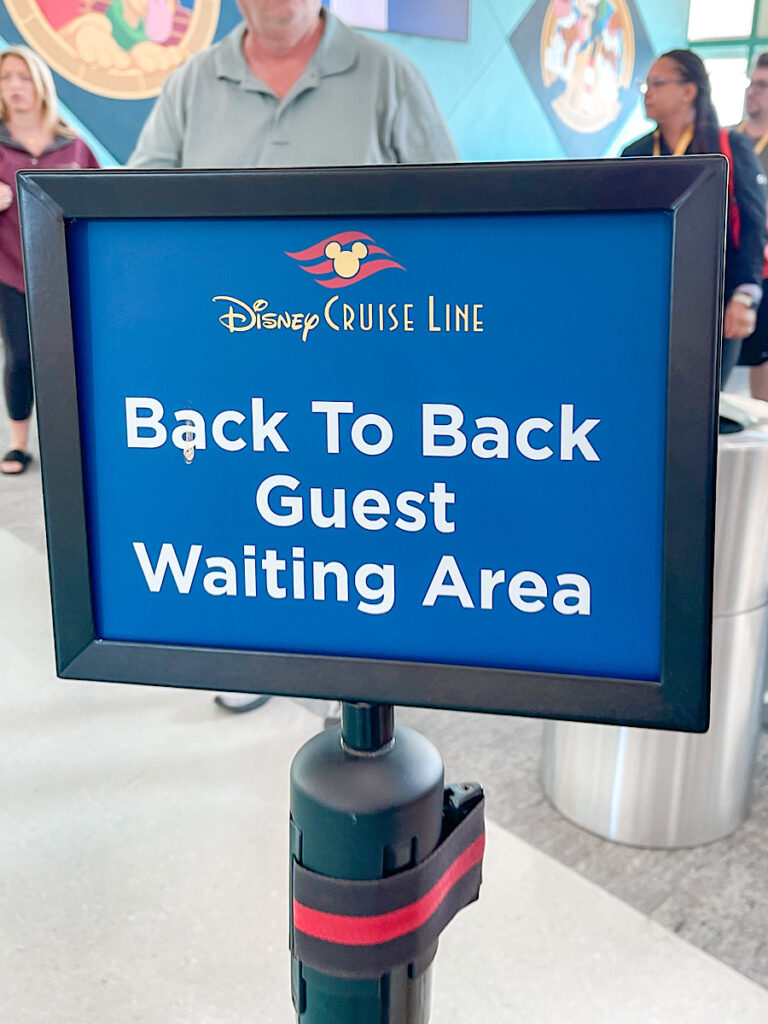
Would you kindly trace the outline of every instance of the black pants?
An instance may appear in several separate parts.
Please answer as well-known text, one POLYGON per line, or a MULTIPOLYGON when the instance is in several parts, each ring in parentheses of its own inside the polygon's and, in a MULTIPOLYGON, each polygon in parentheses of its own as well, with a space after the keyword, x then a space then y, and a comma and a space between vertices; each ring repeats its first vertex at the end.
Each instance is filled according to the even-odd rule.
POLYGON ((763 281, 763 293, 766 298, 765 302, 761 302, 757 312, 755 332, 743 342, 738 365, 756 366, 768 361, 768 279, 763 281))
POLYGON ((31 361, 25 295, 14 288, 0 282, 0 329, 3 337, 5 352, 4 387, 8 413, 11 420, 22 421, 30 417, 33 403, 31 361))

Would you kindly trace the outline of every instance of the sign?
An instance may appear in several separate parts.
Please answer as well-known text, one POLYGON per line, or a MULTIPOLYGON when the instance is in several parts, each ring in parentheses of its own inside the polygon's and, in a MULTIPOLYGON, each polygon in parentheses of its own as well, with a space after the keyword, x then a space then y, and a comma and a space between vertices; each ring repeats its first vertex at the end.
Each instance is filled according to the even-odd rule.
MULTIPOLYGON (((98 650, 167 653, 172 680, 188 683, 170 651, 248 664, 242 688, 500 710, 643 719, 642 693, 667 699, 670 665, 696 708, 667 708, 681 722, 699 722, 708 679, 710 540, 718 248, 686 252, 712 287, 697 298, 697 359, 680 370, 696 384, 680 437, 670 405, 680 402, 674 364, 691 340, 677 337, 671 280, 687 240, 683 217, 649 202, 649 189, 684 179, 697 195, 708 188, 718 212, 723 163, 717 159, 651 164, 629 162, 540 169, 554 191, 574 173, 591 197, 582 209, 529 208, 532 167, 405 169, 218 175, 27 175, 23 187, 25 246, 41 251, 39 188, 63 205, 66 251, 59 244, 61 302, 55 339, 47 334, 42 267, 30 276, 29 291, 39 391, 44 468, 67 428, 45 426, 49 356, 67 323, 80 453, 66 459, 81 501, 97 674, 98 650), (592 198, 630 195, 642 179, 645 200, 611 213, 592 198), (690 481, 671 471, 683 450, 690 481), (685 604, 672 604, 676 584, 686 592, 685 604), (182 197, 168 209, 162 191, 182 197), (595 686, 606 698, 593 712, 595 686)), ((78 675, 85 663, 60 653, 59 670, 78 675)), ((117 671, 116 678, 138 678, 140 661, 117 671)), ((225 689, 219 671, 206 684, 225 689)))

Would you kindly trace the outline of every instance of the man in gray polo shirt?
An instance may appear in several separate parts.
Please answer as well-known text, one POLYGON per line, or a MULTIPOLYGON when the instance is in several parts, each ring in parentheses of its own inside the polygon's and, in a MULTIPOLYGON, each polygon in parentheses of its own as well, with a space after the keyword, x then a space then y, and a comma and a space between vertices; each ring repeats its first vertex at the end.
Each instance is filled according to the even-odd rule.
MULTIPOLYGON (((458 156, 441 114, 423 78, 410 61, 393 48, 353 31, 320 5, 320 0, 237 0, 246 21, 216 45, 196 55, 170 75, 146 123, 127 166, 134 168, 243 168, 453 162, 458 156)), ((231 711, 251 711, 269 698, 244 694, 218 695, 217 704, 231 711)), ((305 702, 325 715, 327 702, 305 702)))
POLYGON ((455 148, 441 114, 423 78, 409 60, 389 46, 351 30, 315 0, 237 0, 246 21, 216 45, 194 56, 169 76, 146 123, 128 165, 133 168, 199 167, 203 168, 278 167, 447 162, 457 160, 455 148))

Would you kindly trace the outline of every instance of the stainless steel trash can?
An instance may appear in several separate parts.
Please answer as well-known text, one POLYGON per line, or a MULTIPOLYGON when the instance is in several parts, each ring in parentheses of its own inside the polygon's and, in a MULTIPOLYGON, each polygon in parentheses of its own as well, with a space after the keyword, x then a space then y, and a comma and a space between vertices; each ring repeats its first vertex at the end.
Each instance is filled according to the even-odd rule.
POLYGON ((572 822, 603 837, 631 845, 672 848, 699 845, 726 836, 746 819, 761 722, 765 653, 768 636, 768 432, 758 428, 720 437, 717 492, 711 722, 708 734, 700 735, 632 728, 561 722, 544 723, 543 786, 553 805, 572 822))

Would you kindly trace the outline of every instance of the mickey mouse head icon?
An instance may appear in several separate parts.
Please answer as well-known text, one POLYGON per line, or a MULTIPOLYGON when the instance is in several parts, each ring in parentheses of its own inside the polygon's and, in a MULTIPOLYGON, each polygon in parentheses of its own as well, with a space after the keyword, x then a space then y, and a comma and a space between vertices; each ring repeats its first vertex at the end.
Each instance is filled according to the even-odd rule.
POLYGON ((368 254, 368 248, 363 242, 355 241, 349 250, 343 250, 339 242, 331 240, 325 247, 325 255, 332 260, 335 273, 342 279, 350 279, 356 276, 359 271, 361 262, 368 254))

